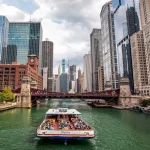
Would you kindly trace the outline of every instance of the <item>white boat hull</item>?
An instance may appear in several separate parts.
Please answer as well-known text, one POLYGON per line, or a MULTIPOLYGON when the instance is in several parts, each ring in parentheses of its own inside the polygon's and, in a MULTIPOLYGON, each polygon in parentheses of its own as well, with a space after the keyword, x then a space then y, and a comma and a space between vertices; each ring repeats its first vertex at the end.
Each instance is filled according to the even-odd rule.
POLYGON ((67 130, 69 131, 64 130, 66 131, 62 130, 37 130, 37 136, 42 138, 46 138, 59 139, 67 139, 65 140, 70 139, 80 139, 78 140, 83 139, 87 139, 94 138, 94 130, 90 130, 78 131, 73 131, 67 130))

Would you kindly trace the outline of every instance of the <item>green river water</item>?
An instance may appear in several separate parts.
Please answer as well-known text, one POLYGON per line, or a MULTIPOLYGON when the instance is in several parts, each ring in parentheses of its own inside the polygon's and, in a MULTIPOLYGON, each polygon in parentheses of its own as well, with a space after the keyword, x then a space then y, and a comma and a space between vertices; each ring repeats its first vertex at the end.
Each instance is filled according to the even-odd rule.
POLYGON ((142 114, 125 110, 107 109, 100 109, 92 108, 87 105, 85 101, 77 100, 64 100, 51 100, 47 102, 42 102, 39 107, 35 107, 31 109, 14 109, 0 113, 0 150, 150 150, 150 115, 142 114), (36 137, 36 130, 39 125, 43 119, 46 111, 50 108, 57 108, 62 107, 74 108, 82 113, 82 118, 95 129, 95 138, 90 140, 82 141, 69 141, 67 146, 65 146, 63 141, 53 140, 55 141, 47 140, 38 140, 34 137, 36 137))

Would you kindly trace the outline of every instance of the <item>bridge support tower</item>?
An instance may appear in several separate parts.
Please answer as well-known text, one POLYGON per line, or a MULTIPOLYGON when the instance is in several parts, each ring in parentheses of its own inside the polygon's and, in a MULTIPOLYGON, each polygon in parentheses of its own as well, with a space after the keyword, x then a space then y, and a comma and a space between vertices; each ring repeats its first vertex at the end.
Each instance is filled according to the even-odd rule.
POLYGON ((118 105, 125 107, 130 107, 131 103, 131 94, 130 87, 130 83, 128 78, 123 77, 122 79, 121 77, 120 84, 120 94, 119 98, 118 105))
POLYGON ((21 91, 21 93, 16 96, 17 98, 17 107, 27 108, 31 108, 32 106, 31 99, 30 86, 31 82, 30 78, 26 75, 22 78, 21 91))

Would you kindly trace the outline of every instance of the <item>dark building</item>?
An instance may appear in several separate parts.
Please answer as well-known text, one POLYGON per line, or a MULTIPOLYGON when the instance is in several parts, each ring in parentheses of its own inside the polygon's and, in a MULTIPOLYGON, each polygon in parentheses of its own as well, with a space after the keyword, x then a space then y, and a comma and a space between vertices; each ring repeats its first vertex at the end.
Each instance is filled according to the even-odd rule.
POLYGON ((72 89, 72 81, 75 81, 76 79, 76 65, 71 65, 73 66, 69 66, 69 90, 72 89))
POLYGON ((47 67, 48 68, 47 77, 48 77, 47 82, 47 90, 51 92, 52 90, 52 85, 53 69, 53 42, 46 40, 47 41, 43 41, 42 44, 42 67, 45 68, 47 67))
POLYGON ((68 92, 69 90, 69 77, 67 73, 62 73, 60 76, 60 92, 68 92))
POLYGON ((92 75, 92 91, 97 92, 98 92, 98 67, 102 65, 100 63, 102 59, 101 58, 102 56, 100 55, 102 50, 101 47, 101 29, 93 29, 92 33, 90 34, 90 38, 91 54, 91 67, 92 73, 91 71, 92 75))
POLYGON ((5 63, 10 64, 13 62, 17 62, 17 46, 15 45, 8 45, 7 48, 7 62, 5 63))
POLYGON ((5 16, 0 16, 0 64, 6 64, 7 50, 7 44, 8 36, 9 22, 5 16))
POLYGON ((130 36, 136 32, 138 32, 140 29, 139 23, 139 19, 137 13, 138 12, 136 12, 134 7, 131 7, 127 9, 126 14, 127 21, 128 35, 130 36))
MULTIPOLYGON (((139 21, 139 0, 134 1, 136 0, 129 1, 131 0, 126 0, 120 5, 118 5, 117 10, 115 6, 114 9, 114 20, 115 28, 118 30, 115 30, 116 39, 116 43, 117 51, 116 49, 117 57, 118 76, 119 82, 121 77, 125 77, 129 78, 130 82, 130 87, 133 92, 134 90, 134 84, 133 75, 132 60, 131 51, 130 36, 139 31, 140 30, 139 21), (123 19, 120 19, 121 18, 123 19)), ((117 0, 112 0, 115 1, 117 0)))

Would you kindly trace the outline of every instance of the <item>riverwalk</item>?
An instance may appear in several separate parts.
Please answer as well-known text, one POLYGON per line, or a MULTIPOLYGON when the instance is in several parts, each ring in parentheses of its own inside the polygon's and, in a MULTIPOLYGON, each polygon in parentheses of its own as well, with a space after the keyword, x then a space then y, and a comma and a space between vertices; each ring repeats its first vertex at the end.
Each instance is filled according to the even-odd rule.
POLYGON ((16 108, 16 103, 12 103, 10 104, 0 104, 0 112, 3 111, 11 109, 16 108))

